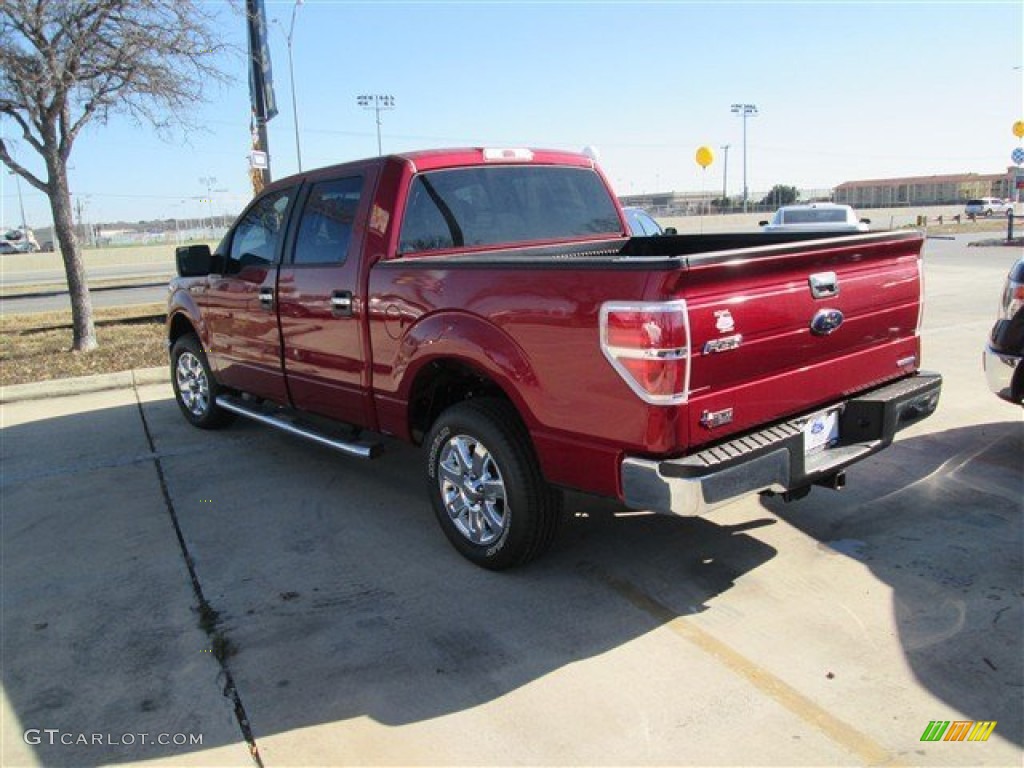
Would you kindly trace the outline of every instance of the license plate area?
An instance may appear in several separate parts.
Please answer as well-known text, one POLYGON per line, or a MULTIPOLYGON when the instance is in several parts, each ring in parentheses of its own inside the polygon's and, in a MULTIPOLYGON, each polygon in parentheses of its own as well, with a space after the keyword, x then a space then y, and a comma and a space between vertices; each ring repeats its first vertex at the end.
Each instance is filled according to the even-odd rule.
POLYGON ((839 429, 839 420, 840 410, 836 408, 811 415, 807 420, 803 428, 804 456, 813 456, 837 444, 840 438, 839 429))

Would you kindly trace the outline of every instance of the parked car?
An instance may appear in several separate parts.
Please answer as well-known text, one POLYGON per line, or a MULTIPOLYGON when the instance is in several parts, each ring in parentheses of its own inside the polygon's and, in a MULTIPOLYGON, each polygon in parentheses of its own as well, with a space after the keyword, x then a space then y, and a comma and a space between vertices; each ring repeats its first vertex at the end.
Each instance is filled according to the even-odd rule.
POLYGON ((765 232, 864 232, 869 230, 870 219, 859 219, 853 207, 829 203, 811 203, 783 206, 777 210, 771 220, 758 222, 765 232))
POLYGON ((970 217, 979 217, 977 216, 990 217, 993 215, 1007 215, 1012 209, 1012 202, 993 197, 985 197, 976 199, 968 200, 965 207, 965 214, 970 217))
POLYGON ((998 396, 1012 403, 1024 404, 1024 366, 1020 363, 1024 355, 1024 258, 1023 256, 1009 272, 1003 291, 996 323, 993 327, 983 355, 983 363, 989 387, 998 396))
POLYGON ((636 509, 691 516, 750 493, 767 492, 798 500, 814 485, 841 489, 847 466, 889 446, 897 432, 931 415, 938 404, 942 376, 920 371, 921 232, 838 233, 827 242, 802 233, 633 237, 601 170, 584 154, 524 149, 443 149, 380 157, 305 172, 270 183, 248 206, 213 253, 207 244, 178 247, 167 315, 172 384, 183 418, 198 428, 222 427, 233 414, 249 418, 361 459, 376 456, 388 436, 422 445, 421 471, 438 523, 453 546, 473 563, 496 569, 526 563, 550 545, 562 516, 562 487, 614 498, 636 509))
POLYGON ((626 216, 627 224, 632 235, 637 236, 649 236, 672 235, 677 234, 677 229, 670 227, 664 230, 643 208, 637 207, 624 207, 623 210, 626 216))
POLYGON ((5 240, 0 240, 0 254, 8 254, 19 253, 18 249, 14 247, 11 243, 5 240))
POLYGON ((39 246, 31 229, 25 229, 20 228, 8 230, 0 237, 0 242, 7 244, 12 250, 5 250, 2 252, 15 253, 31 253, 39 251, 39 246))

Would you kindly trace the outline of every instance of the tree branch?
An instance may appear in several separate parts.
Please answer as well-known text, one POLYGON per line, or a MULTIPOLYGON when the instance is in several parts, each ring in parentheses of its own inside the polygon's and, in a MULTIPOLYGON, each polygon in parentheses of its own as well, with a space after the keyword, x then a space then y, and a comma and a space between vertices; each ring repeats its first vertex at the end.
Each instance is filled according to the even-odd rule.
POLYGON ((23 137, 40 155, 44 155, 44 148, 43 143, 32 134, 29 124, 25 120, 23 116, 15 109, 14 105, 6 101, 0 101, 0 113, 11 117, 19 126, 22 129, 23 137))
POLYGON ((13 159, 9 152, 4 139, 0 138, 0 160, 13 171, 19 175, 42 192, 48 195, 50 191, 49 185, 40 180, 33 174, 13 159))

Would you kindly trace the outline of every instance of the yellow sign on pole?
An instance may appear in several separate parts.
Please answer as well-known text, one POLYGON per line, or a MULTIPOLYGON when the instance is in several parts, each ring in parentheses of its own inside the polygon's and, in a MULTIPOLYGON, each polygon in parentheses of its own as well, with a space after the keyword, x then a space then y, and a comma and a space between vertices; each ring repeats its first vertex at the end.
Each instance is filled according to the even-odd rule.
POLYGON ((702 168, 706 169, 714 161, 714 154, 710 147, 706 146, 700 146, 696 152, 696 161, 702 168))
POLYGON ((1013 125, 1013 133, 1016 137, 1020 138, 1024 137, 1024 120, 1018 120, 1013 125))

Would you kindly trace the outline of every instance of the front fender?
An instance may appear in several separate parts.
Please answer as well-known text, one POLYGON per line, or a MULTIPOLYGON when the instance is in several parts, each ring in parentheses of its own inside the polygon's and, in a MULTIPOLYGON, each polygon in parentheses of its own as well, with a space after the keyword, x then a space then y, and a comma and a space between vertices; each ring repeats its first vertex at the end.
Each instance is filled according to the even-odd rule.
POLYGON ((209 333, 207 325, 199 308, 189 290, 187 285, 181 285, 171 282, 166 319, 166 329, 169 346, 181 335, 182 321, 187 322, 196 333, 204 349, 209 349, 209 333))

